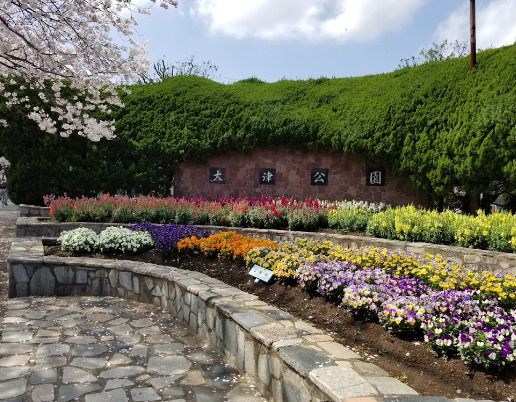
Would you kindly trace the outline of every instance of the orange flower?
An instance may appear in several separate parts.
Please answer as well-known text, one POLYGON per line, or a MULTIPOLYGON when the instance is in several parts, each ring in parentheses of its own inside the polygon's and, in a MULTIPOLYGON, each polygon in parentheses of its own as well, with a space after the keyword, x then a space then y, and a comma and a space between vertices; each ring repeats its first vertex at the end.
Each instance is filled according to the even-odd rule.
POLYGON ((233 260, 244 259, 250 250, 257 247, 268 247, 275 250, 278 246, 276 242, 267 239, 259 238, 255 238, 248 236, 238 234, 235 232, 219 232, 208 237, 200 239, 193 237, 183 239, 178 242, 177 247, 179 251, 188 251, 193 252, 197 251, 208 256, 215 256, 233 259, 233 260))

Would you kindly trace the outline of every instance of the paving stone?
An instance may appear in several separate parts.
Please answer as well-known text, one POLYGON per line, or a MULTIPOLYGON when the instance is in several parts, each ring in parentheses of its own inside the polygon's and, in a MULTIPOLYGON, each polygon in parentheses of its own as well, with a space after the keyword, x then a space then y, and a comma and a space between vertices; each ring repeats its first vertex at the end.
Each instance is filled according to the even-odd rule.
POLYGON ((129 323, 132 327, 137 328, 144 328, 152 326, 155 324, 154 321, 151 320, 147 318, 142 318, 144 319, 140 319, 132 321, 129 323))
POLYGON ((104 313, 94 313, 90 314, 87 314, 87 318, 92 321, 103 323, 104 323, 113 319, 114 317, 113 315, 104 313))
POLYGON ((36 336, 37 337, 59 337, 60 335, 60 331, 45 329, 41 329, 37 331, 36 336))
POLYGON ((18 317, 6 317, 2 319, 2 323, 5 324, 22 323, 26 323, 28 320, 26 318, 18 317))
POLYGON ((32 392, 32 402, 51 402, 55 400, 54 397, 54 386, 51 384, 41 384, 43 385, 39 385, 35 386, 32 392))
POLYGON ((33 348, 33 346, 29 344, 17 344, 14 343, 10 344, 0 344, 0 355, 7 355, 22 354, 31 352, 33 348))
POLYGON ((145 362, 147 358, 148 352, 148 347, 144 345, 135 345, 129 354, 129 357, 135 359, 140 362, 145 362))
POLYGON ((218 389, 227 390, 232 384, 235 378, 239 374, 236 370, 227 364, 223 364, 217 363, 218 364, 200 365, 203 371, 212 381, 214 387, 218 389))
POLYGON ((116 337, 117 340, 124 343, 132 345, 136 344, 140 342, 142 337, 140 334, 136 333, 129 333, 125 334, 118 335, 116 337))
POLYGON ((109 366, 123 365, 127 365, 133 362, 132 361, 129 357, 128 357, 120 353, 115 353, 111 358, 108 363, 109 366))
POLYGON ((153 344, 166 344, 174 342, 173 338, 169 335, 163 334, 158 335, 155 334, 147 336, 146 341, 147 342, 153 344))
POLYGON ((148 378, 145 380, 148 384, 152 385, 155 389, 160 390, 164 388, 169 386, 177 381, 181 376, 181 374, 176 374, 178 375, 168 376, 158 377, 148 378))
POLYGON ((288 346, 279 349, 279 354, 286 364, 293 368, 304 377, 307 377, 309 372, 314 369, 329 366, 335 365, 334 361, 326 355, 322 353, 307 347, 297 346, 288 346))
POLYGON ((36 353, 36 358, 50 356, 62 356, 69 353, 70 349, 70 345, 59 343, 51 344, 41 346, 37 348, 36 353))
POLYGON ((137 402, 148 401, 153 401, 162 400, 162 398, 151 388, 134 388, 129 392, 131 392, 131 396, 133 401, 137 402))
POLYGON ((213 390, 209 388, 205 387, 194 387, 194 392, 196 400, 196 402, 222 402, 224 401, 224 397, 222 395, 218 394, 213 390))
POLYGON ((29 355, 11 355, 13 356, 9 356, 1 358, 0 359, 0 367, 7 367, 22 366, 26 364, 29 361, 30 357, 29 355))
POLYGON ((68 360, 64 357, 60 356, 44 356, 46 357, 38 358, 36 360, 36 366, 33 368, 37 369, 52 368, 65 366, 68 360))
POLYGON ((83 345, 79 344, 79 345, 72 345, 71 355, 73 356, 92 357, 100 355, 104 353, 108 350, 105 345, 97 344, 87 344, 83 345))
MULTIPOLYGON (((154 354, 161 355, 179 354, 183 353, 184 349, 184 344, 179 343, 175 342, 177 343, 163 344, 156 344, 153 346, 154 354)), ((191 358, 191 355, 188 356, 191 358)))
POLYGON ((122 335, 131 333, 133 330, 134 329, 130 326, 126 324, 124 324, 120 325, 111 327, 108 327, 108 330, 112 333, 116 335, 122 335))
POLYGON ((106 366, 107 360, 104 358, 86 358, 80 357, 82 358, 74 358, 70 364, 77 367, 87 369, 98 369, 102 368, 106 366))
POLYGON ((83 344, 81 345, 89 344, 93 344, 96 342, 96 338, 92 336, 72 336, 74 337, 70 337, 66 338, 65 342, 67 343, 74 344, 83 344))
POLYGON ((104 391, 107 391, 113 389, 127 387, 132 386, 135 384, 133 382, 127 379, 114 379, 112 380, 108 380, 104 388, 104 391))
POLYGON ((26 387, 27 381, 24 377, 19 379, 11 380, 0 383, 0 399, 7 399, 16 397, 22 395, 26 392, 26 387))
POLYGON ((99 393, 89 394, 85 396, 85 402, 104 402, 108 401, 117 402, 125 402, 129 401, 126 393, 123 389, 119 388, 120 389, 116 389, 104 392, 99 393))
POLYGON ((29 367, 5 367, 0 368, 0 381, 5 381, 10 379, 14 379, 23 377, 28 373, 29 369, 29 367))
POLYGON ((13 343, 21 343, 30 341, 33 337, 33 333, 26 331, 4 331, 2 334, 2 342, 13 343))
POLYGON ((142 373, 146 370, 142 367, 138 366, 125 366, 123 367, 119 367, 107 370, 100 373, 100 377, 103 378, 111 379, 129 377, 137 375, 142 373))
POLYGON ((96 384, 73 384, 69 385, 63 385, 59 387, 58 397, 58 401, 62 402, 66 402, 71 400, 75 400, 79 398, 83 395, 87 393, 94 392, 100 390, 100 385, 96 384))
POLYGON ((183 356, 154 356, 149 359, 147 368, 149 372, 155 372, 161 375, 165 375, 182 374, 189 370, 192 364, 190 361, 183 356))
POLYGON ((194 386, 198 385, 202 385, 206 383, 206 381, 201 371, 197 370, 193 371, 191 371, 186 374, 186 376, 179 382, 183 385, 190 385, 194 386))
POLYGON ((93 383, 97 381, 96 377, 87 371, 74 367, 63 367, 63 375, 62 380, 64 384, 75 383, 93 383))
POLYGON ((227 394, 227 402, 266 402, 266 400, 257 392, 255 388, 252 388, 247 385, 237 385, 234 389, 227 394))
POLYGON ((363 377, 359 375, 356 371, 349 367, 337 366, 319 368, 311 371, 309 376, 311 380, 329 396, 335 400, 341 401, 345 399, 378 395, 378 391, 363 377))
POLYGON ((54 367, 49 369, 44 369, 36 370, 32 371, 30 378, 30 383, 34 385, 39 384, 52 384, 57 382, 57 371, 54 367))

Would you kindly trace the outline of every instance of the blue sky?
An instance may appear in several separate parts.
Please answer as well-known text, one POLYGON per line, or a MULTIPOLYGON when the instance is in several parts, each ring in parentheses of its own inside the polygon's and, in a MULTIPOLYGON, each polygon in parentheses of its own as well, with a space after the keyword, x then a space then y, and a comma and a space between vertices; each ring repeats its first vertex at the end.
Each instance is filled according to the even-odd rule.
MULTIPOLYGON (((223 82, 230 82, 254 76, 267 81, 274 81, 284 78, 295 79, 357 76, 391 71, 397 67, 400 59, 417 54, 420 49, 429 47, 433 42, 445 39, 467 41, 469 34, 469 0, 180 0, 179 8, 166 10, 154 6, 150 16, 138 16, 137 40, 146 44, 150 58, 154 60, 163 57, 172 64, 193 55, 198 61, 209 60, 220 67, 213 79, 223 82)), ((516 0, 477 0, 477 14, 478 44, 480 48, 495 47, 516 42, 516 0)), ((136 0, 143 4, 148 0, 136 0)))

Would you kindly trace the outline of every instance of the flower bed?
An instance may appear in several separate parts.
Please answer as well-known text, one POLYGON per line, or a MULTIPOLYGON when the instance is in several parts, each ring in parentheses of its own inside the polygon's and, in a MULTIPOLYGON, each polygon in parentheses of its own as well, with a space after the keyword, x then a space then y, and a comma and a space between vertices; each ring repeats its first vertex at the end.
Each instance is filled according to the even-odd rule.
MULTIPOLYGON (((355 250, 342 248, 329 242, 319 242, 300 240, 293 243, 278 243, 268 240, 249 237, 230 232, 222 232, 206 237, 186 237, 178 241, 176 246, 181 254, 202 254, 210 257, 217 256, 221 260, 233 260, 242 269, 244 256, 248 266, 257 263, 274 271, 277 282, 289 290, 294 285, 311 295, 324 297, 337 308, 351 312, 356 319, 379 323, 391 333, 427 342, 436 353, 449 357, 459 357, 470 366, 490 370, 508 366, 509 373, 514 368, 516 356, 516 278, 509 275, 503 276, 489 272, 468 270, 456 264, 449 264, 437 256, 416 257, 405 253, 369 248, 355 250)), ((244 278, 247 270, 240 269, 244 278)), ((145 224, 151 232, 152 225, 145 224)))
POLYGON ((104 196, 98 199, 85 198, 75 199, 61 197, 51 200, 50 213, 55 220, 70 222, 99 222, 138 223, 142 222, 210 225, 240 227, 269 228, 310 231, 329 228, 347 232, 364 232, 371 236, 389 239, 444 244, 455 244, 460 246, 506 252, 516 252, 516 215, 508 213, 494 213, 487 216, 480 212, 475 217, 448 211, 442 212, 420 209, 410 206, 406 207, 390 208, 384 204, 373 204, 353 201, 349 202, 334 202, 315 200, 298 201, 287 198, 264 198, 259 200, 241 199, 223 199, 216 201, 144 197, 134 198, 104 196))
MULTIPOLYGON (((516 356, 516 277, 485 271, 471 271, 457 264, 450 264, 438 256, 415 257, 404 253, 370 248, 346 249, 328 242, 319 243, 302 239, 294 243, 282 243, 274 246, 250 248, 246 260, 248 267, 256 264, 272 270, 277 278, 287 283, 294 281, 311 293, 316 293, 335 302, 358 317, 377 320, 388 330, 402 334, 424 334, 424 339, 439 353, 450 355, 459 355, 465 362, 489 368, 513 364, 516 356)), ((222 238, 227 234, 221 233, 196 242, 192 237, 178 242, 178 249, 200 252, 206 255, 213 255, 212 249, 200 247, 201 242, 209 243, 212 237, 222 238)), ((235 256, 227 249, 218 255, 235 256)), ((231 248, 231 242, 225 246, 231 248)))

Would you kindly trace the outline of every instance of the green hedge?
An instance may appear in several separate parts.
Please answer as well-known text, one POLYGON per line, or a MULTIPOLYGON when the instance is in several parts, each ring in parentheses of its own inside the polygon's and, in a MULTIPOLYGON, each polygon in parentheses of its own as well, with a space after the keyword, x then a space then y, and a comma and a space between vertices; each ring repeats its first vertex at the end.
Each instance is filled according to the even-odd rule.
POLYGON ((215 152, 232 149, 244 151, 263 145, 288 145, 294 147, 332 149, 366 156, 368 160, 385 161, 425 190, 437 196, 445 196, 455 184, 467 191, 486 191, 489 184, 497 180, 512 190, 516 183, 516 45, 480 52, 477 71, 469 71, 467 57, 430 63, 385 74, 356 78, 285 81, 269 84, 249 79, 228 86, 197 77, 176 77, 157 84, 132 87, 132 94, 125 98, 126 107, 119 112, 117 124, 120 135, 131 140, 134 145, 143 149, 150 143, 157 143, 179 159, 203 158, 215 152))
POLYGON ((0 116, 8 115, 9 128, 0 127, 0 150, 12 163, 8 176, 10 191, 16 202, 40 203, 42 194, 53 192, 90 195, 102 191, 124 190, 130 193, 166 194, 175 165, 185 159, 199 159, 220 151, 235 150, 244 152, 258 146, 281 145, 311 149, 328 149, 355 154, 380 163, 385 162, 436 198, 445 197, 456 184, 470 193, 487 192, 489 184, 496 183, 513 192, 516 184, 516 45, 479 52, 477 71, 469 71, 467 58, 434 62, 385 74, 355 78, 284 81, 269 84, 253 79, 226 85, 196 77, 175 77, 160 83, 131 87, 132 93, 123 96, 126 107, 115 112, 118 139, 91 144, 79 138, 64 139, 40 133, 37 127, 18 114, 9 112, 0 103, 0 116))

